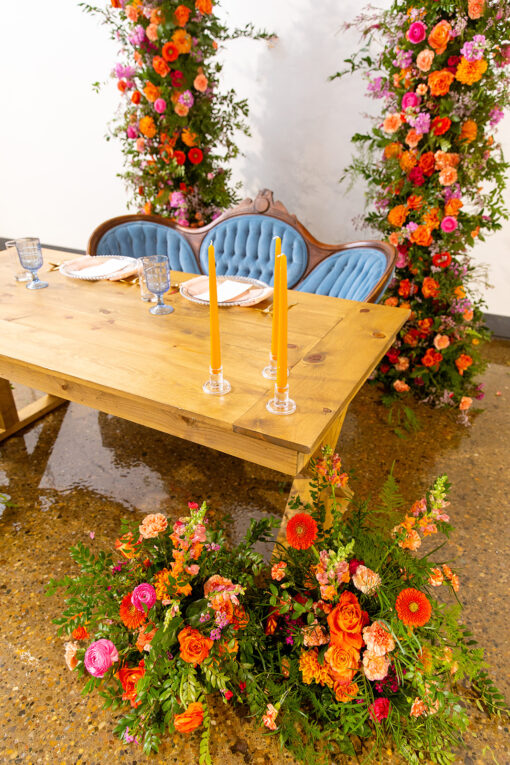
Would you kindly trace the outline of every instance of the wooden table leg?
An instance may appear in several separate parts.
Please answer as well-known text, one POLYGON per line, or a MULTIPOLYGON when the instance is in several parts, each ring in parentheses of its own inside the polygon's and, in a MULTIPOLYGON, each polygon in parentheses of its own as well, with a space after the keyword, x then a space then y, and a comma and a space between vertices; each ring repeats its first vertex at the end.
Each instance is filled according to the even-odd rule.
POLYGON ((0 442, 33 422, 55 408, 66 402, 66 400, 49 394, 44 395, 40 398, 24 407, 18 411, 14 400, 10 382, 0 377, 0 442))
MULTIPOLYGON (((288 522, 298 511, 290 507, 291 501, 298 495, 304 504, 312 502, 310 491, 310 481, 311 475, 308 466, 294 478, 289 495, 277 538, 277 543, 286 544, 285 530, 288 522)), ((317 458, 320 454, 323 447, 328 446, 335 450, 337 443, 346 414, 346 408, 331 425, 311 459, 317 458)), ((342 507, 346 509, 352 497, 352 492, 347 487, 339 488, 335 491, 337 508, 342 507)), ((324 499, 326 504, 326 520, 325 527, 328 528, 332 524, 331 511, 332 498, 328 497, 324 499)))

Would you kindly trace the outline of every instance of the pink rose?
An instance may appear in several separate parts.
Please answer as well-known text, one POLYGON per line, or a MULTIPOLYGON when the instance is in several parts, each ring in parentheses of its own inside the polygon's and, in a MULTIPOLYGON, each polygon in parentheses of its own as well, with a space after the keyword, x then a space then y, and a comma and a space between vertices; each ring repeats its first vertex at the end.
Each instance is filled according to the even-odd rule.
POLYGON ((417 44, 421 42, 425 39, 427 27, 424 23, 420 21, 416 21, 411 24, 406 34, 406 37, 408 41, 414 44, 417 44))
POLYGON ((430 70, 435 54, 432 50, 428 49, 423 49, 418 55, 416 61, 417 67, 423 72, 427 72, 430 70))
POLYGON ((390 702, 388 698, 382 697, 378 697, 369 707, 369 714, 373 722, 380 723, 384 719, 388 718, 390 707, 390 702))
POLYGON ((165 112, 167 107, 166 101, 162 98, 158 98, 154 103, 154 107, 155 111, 161 114, 165 112))
POLYGON ((452 216, 445 216, 441 222, 441 228, 445 233, 450 233, 457 229, 458 225, 456 218, 452 216))
POLYGON ((145 613, 150 610, 156 601, 156 592, 153 586, 147 583, 143 583, 134 588, 131 598, 131 602, 136 609, 145 613))
POLYGON ((437 350, 442 350, 447 348, 450 344, 450 338, 446 335, 437 334, 434 339, 434 345, 437 350))
POLYGON ((405 93, 402 99, 402 109, 405 110, 409 108, 413 108, 418 106, 421 100, 421 99, 414 91, 410 91, 405 93))
POLYGON ((127 132, 127 136, 128 138, 133 139, 137 138, 138 132, 138 128, 134 125, 129 125, 126 132, 127 132))
POLYGON ((92 643, 87 649, 85 653, 84 660, 85 667, 90 674, 96 677, 102 677, 119 658, 118 652, 114 644, 109 639, 101 639, 92 643))

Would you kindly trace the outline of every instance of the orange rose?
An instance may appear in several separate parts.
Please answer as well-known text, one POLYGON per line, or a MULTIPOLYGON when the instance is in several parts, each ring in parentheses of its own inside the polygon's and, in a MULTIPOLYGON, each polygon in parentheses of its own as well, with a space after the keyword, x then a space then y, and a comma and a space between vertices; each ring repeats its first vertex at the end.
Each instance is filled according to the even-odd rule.
POLYGON ((363 620, 361 608, 355 595, 349 591, 344 591, 341 596, 338 604, 327 617, 328 624, 330 629, 332 642, 339 642, 348 643, 356 649, 360 649, 363 643, 361 635, 362 623, 363 620))
POLYGON ((416 228, 412 233, 410 238, 412 242, 420 246, 427 247, 431 245, 433 241, 430 230, 427 226, 421 225, 416 228))
POLYGON ((407 200, 407 208, 410 210, 420 210, 423 205, 423 197, 419 195, 410 195, 407 200))
POLYGON ((179 632, 178 637, 180 648, 180 655, 183 660, 194 665, 201 664, 208 655, 213 644, 212 640, 204 636, 197 630, 188 625, 179 632))
POLYGON ((355 683, 345 683, 341 681, 335 681, 333 688, 337 701, 342 702, 349 702, 357 696, 359 692, 359 686, 355 683))
POLYGON ((452 167, 447 167, 442 170, 439 176, 439 183, 444 186, 450 185, 456 182, 458 177, 457 170, 452 167))
POLYGON ((164 59, 160 56, 154 56, 152 62, 154 70, 158 74, 162 77, 166 77, 170 70, 168 65, 164 59))
POLYGON ((392 208, 388 214, 387 218, 390 224, 396 227, 401 227, 404 223, 406 219, 407 215, 407 209, 405 205, 399 205, 392 208))
POLYGON ((453 74, 445 68, 431 73, 428 77, 428 83, 430 90, 430 94, 433 96, 443 96, 448 93, 451 85, 455 78, 453 74))
POLYGON ((440 288, 439 284, 436 280, 431 277, 425 277, 423 281, 422 288, 422 292, 425 298, 434 298, 438 296, 440 288))
POLYGON ((406 392, 410 390, 409 385, 408 385, 403 381, 397 379, 397 380, 394 381, 393 386, 396 391, 400 393, 406 392))
POLYGON ((209 84, 207 77, 202 73, 204 72, 200 72, 195 78, 193 84, 194 88, 200 92, 204 93, 207 89, 209 84))
POLYGON ((191 13, 191 9, 184 5, 179 5, 174 12, 174 17, 179 27, 184 27, 188 20, 191 13))
POLYGON ((436 54, 441 55, 445 51, 452 32, 452 27, 447 21, 443 20, 434 26, 429 35, 428 40, 431 47, 435 50, 436 54))
POLYGON ((451 198, 445 205, 445 215, 453 216, 457 216, 460 210, 464 206, 461 200, 457 198, 451 198))
POLYGON ((406 136, 405 141, 410 148, 415 148, 424 135, 418 132, 413 128, 409 130, 406 136))
POLYGON ((153 102, 157 100, 160 96, 160 89, 151 82, 148 82, 145 87, 143 92, 148 101, 153 102))
POLYGON ((185 54, 190 52, 192 43, 192 39, 190 35, 182 29, 175 32, 172 36, 172 41, 175 46, 180 54, 185 54))
POLYGON ((181 733, 188 733, 192 732, 202 725, 204 716, 203 705, 199 702, 193 702, 186 708, 185 712, 174 716, 174 726, 177 731, 181 733))
POLYGON ((144 660, 142 659, 137 667, 122 667, 115 675, 121 683, 124 692, 121 699, 130 701, 132 707, 136 708, 141 702, 135 701, 137 694, 136 686, 138 682, 145 674, 144 660))
POLYGON ((473 61, 469 61, 465 58, 463 56, 458 66, 455 77, 458 81, 464 84, 471 85, 480 80, 488 67, 487 61, 483 59, 473 61))
POLYGON ((433 174, 436 168, 436 165, 434 153, 429 151, 421 155, 419 161, 419 166, 425 176, 429 177, 433 174))
POLYGON ((470 19, 475 20, 479 18, 483 15, 484 11, 485 0, 468 0, 468 15, 470 19))
POLYGON ((478 129, 476 122, 472 120, 467 120, 461 125, 460 137, 459 135, 460 140, 469 143, 475 140, 477 135, 478 129))
POLYGON ((392 142, 385 147, 384 151, 384 155, 385 159, 398 158, 402 155, 402 147, 400 143, 396 142, 392 142))
POLYGON ((330 645, 324 655, 324 660, 335 680, 340 680, 346 683, 350 682, 354 676, 359 666, 359 652, 351 645, 347 642, 335 642, 330 645))
POLYGON ((212 14, 212 0, 196 0, 195 5, 196 9, 200 12, 204 14, 212 14))

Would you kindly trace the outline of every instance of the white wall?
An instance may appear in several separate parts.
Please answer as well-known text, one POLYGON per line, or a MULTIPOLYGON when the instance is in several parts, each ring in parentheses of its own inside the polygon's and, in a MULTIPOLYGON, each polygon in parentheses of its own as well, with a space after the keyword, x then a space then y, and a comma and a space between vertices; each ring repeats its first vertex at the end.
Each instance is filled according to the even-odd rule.
MULTIPOLYGON (((45 242, 83 249, 90 233, 100 221, 126 211, 127 194, 116 175, 122 168, 122 157, 117 143, 104 141, 107 124, 121 100, 112 80, 98 95, 92 91, 91 82, 106 79, 116 60, 116 44, 108 38, 108 30, 69 0, 53 0, 50 8, 39 0, 26 0, 22 3, 3 3, 2 12, 4 34, 0 48, 0 89, 4 111, 0 126, 0 236, 38 235, 45 242)), ((230 43, 224 55, 224 87, 234 87, 240 97, 249 97, 252 138, 239 140, 246 156, 235 160, 234 175, 242 184, 242 196, 254 196, 259 188, 268 187, 321 240, 335 242, 362 237, 364 232, 355 229, 351 220, 363 210, 363 188, 340 186, 337 181, 351 156, 350 135, 368 128, 363 113, 378 107, 363 97, 364 85, 359 75, 328 83, 327 77, 342 67, 342 59, 357 47, 357 35, 340 31, 342 22, 353 18, 363 5, 357 0, 277 0, 259 0, 255 3, 222 0, 221 12, 231 23, 241 25, 249 21, 279 36, 274 44, 241 39, 230 43)), ((474 250, 477 261, 490 263, 490 281, 498 286, 486 293, 489 312, 510 316, 510 263, 506 253, 510 247, 510 225, 474 250)), ((510 157, 510 117, 502 123, 500 137, 510 157)))

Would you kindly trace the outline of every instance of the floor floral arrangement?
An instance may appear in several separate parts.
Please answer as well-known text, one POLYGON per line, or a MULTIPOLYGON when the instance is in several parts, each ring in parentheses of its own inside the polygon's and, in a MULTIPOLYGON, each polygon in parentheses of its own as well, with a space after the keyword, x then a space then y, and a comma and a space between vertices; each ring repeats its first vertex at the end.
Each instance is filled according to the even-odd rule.
POLYGON ((210 764, 208 694, 220 693, 225 704, 243 704, 266 733, 273 736, 301 762, 328 763, 339 753, 374 755, 378 747, 389 742, 411 764, 426 756, 436 763, 453 762, 452 748, 460 745, 468 721, 460 688, 468 688, 488 714, 503 714, 504 700, 487 675, 482 652, 460 620, 461 607, 456 598, 460 579, 447 563, 430 558, 443 544, 419 556, 423 537, 450 533, 446 477, 442 477, 402 516, 403 501, 391 475, 373 503, 352 501, 345 515, 337 505, 337 489, 348 482, 338 457, 327 450, 315 464, 309 504, 297 497, 286 530, 286 545, 278 544, 268 565, 254 549, 256 542, 270 542, 271 521, 253 522, 245 540, 230 550, 220 529, 207 521, 205 505, 189 504, 188 514, 171 525, 163 514, 148 514, 137 528, 126 526, 115 544, 116 554, 100 552, 97 556, 80 543, 70 551, 82 573, 49 583, 49 595, 62 586, 66 592, 66 608, 57 622, 60 634, 71 638, 65 645, 66 666, 86 680, 84 691, 99 690, 105 704, 121 714, 115 732, 127 742, 139 743, 146 753, 157 749, 165 732, 201 733, 199 763, 210 764))
POLYGON ((410 307, 412 316, 378 368, 377 377, 395 397, 410 392, 436 405, 456 407, 463 422, 468 425, 467 412, 474 400, 484 397, 474 378, 483 368, 479 346, 487 337, 482 315, 483 302, 477 297, 476 282, 484 278, 472 262, 467 251, 488 232, 498 230, 507 216, 502 197, 507 167, 494 132, 509 102, 510 12, 507 2, 478 0, 425 0, 417 4, 410 0, 394 0, 389 10, 364 12, 352 25, 361 31, 364 47, 348 61, 350 71, 361 70, 368 80, 368 95, 383 102, 372 131, 352 137, 360 151, 347 171, 353 178, 362 177, 368 184, 369 209, 363 220, 398 248, 397 273, 386 294, 386 305, 410 307), (374 56, 375 45, 381 52, 374 56))
POLYGON ((239 154, 234 138, 237 131, 249 132, 244 119, 249 111, 247 101, 237 98, 234 91, 220 92, 219 82, 222 66, 216 53, 222 41, 240 36, 264 37, 264 33, 256 33, 251 26, 231 31, 219 20, 212 0, 160 0, 156 2, 140 0, 112 0, 107 9, 80 2, 85 11, 99 15, 120 45, 121 61, 115 65, 113 73, 123 100, 119 114, 112 126, 112 132, 121 142, 126 168, 121 176, 125 181, 140 212, 164 215, 182 226, 203 226, 236 201, 236 193, 230 182, 229 160, 239 154))

